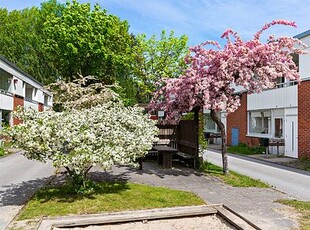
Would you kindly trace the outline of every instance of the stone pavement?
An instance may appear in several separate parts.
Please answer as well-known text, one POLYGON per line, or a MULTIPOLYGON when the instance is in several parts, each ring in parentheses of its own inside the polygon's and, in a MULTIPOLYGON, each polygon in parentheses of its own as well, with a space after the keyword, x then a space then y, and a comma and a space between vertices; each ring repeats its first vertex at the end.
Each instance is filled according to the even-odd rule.
POLYGON ((225 184, 219 179, 188 168, 181 168, 163 169, 156 165, 150 162, 144 162, 143 166, 143 170, 139 170, 123 166, 112 167, 112 171, 104 172, 98 168, 92 170, 91 175, 97 179, 102 180, 108 179, 113 180, 127 180, 131 182, 155 186, 167 187, 180 190, 193 192, 202 198, 208 204, 224 204, 244 217, 262 229, 292 229, 298 226, 297 220, 298 216, 291 208, 274 202, 280 199, 292 199, 292 197, 273 189, 249 188, 236 188, 225 184))

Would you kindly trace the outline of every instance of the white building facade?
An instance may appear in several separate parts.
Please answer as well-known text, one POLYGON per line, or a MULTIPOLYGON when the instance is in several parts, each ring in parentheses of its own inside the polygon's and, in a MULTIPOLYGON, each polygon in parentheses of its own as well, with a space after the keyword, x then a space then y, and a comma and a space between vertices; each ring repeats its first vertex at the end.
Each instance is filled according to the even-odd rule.
POLYGON ((26 109, 30 107, 36 110, 41 111, 51 108, 53 104, 53 100, 52 93, 44 89, 42 84, 10 62, 6 59, 0 55, 0 109, 1 127, 4 125, 14 125, 20 122, 16 119, 12 119, 12 111, 18 107, 18 106, 22 106, 26 109))

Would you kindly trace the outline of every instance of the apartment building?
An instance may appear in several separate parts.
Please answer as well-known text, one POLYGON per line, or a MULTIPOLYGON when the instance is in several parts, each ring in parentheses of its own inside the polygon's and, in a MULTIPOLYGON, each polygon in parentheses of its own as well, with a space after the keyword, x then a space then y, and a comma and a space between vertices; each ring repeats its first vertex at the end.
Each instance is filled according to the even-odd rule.
POLYGON ((30 107, 39 111, 43 111, 47 109, 52 107, 53 103, 52 93, 47 90, 43 89, 43 85, 35 79, 23 71, 0 55, 0 117, 1 121, 0 125, 14 125, 19 123, 18 119, 13 119, 11 112, 19 106, 22 106, 26 109, 31 108, 30 107))

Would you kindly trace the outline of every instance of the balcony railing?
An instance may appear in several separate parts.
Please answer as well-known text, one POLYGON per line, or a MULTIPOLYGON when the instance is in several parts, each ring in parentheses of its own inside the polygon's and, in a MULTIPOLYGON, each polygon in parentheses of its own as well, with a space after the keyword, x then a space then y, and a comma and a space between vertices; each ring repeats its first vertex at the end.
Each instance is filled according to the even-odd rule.
POLYGON ((8 96, 12 96, 13 94, 12 93, 7 91, 3 89, 0 89, 0 94, 3 94, 8 96))
POLYGON ((38 104, 40 103, 29 98, 26 98, 25 96, 25 101, 36 104, 38 104))
POLYGON ((296 85, 297 83, 297 81, 287 81, 289 82, 280 83, 276 84, 276 87, 274 88, 280 88, 296 85))

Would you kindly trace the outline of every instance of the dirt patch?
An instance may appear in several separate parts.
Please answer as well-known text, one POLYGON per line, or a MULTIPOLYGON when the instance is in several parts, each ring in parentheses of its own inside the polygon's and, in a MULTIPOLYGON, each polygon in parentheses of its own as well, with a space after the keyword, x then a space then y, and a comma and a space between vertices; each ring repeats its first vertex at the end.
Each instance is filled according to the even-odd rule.
POLYGON ((301 213, 297 212, 295 208, 285 205, 282 206, 284 207, 276 209, 275 211, 283 216, 283 219, 288 219, 295 222, 293 229, 299 229, 300 225, 299 222, 302 217, 301 213))
POLYGON ((39 227, 40 219, 31 219, 29 220, 18 221, 14 221, 6 228, 9 230, 30 230, 37 229, 38 225, 39 227))

